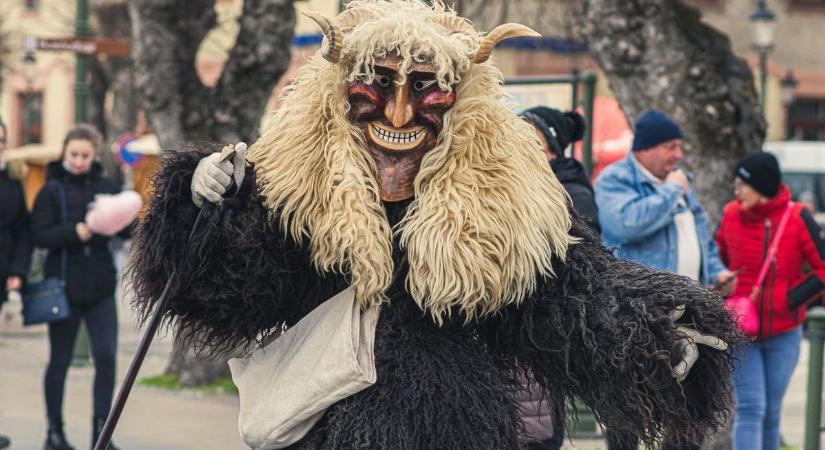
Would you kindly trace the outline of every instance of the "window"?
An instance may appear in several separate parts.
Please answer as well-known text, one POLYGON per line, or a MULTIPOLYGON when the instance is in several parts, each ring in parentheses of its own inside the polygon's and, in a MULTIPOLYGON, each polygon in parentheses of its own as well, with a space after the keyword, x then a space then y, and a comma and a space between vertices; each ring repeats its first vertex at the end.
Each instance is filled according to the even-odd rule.
POLYGON ((25 0, 25 6, 26 12, 32 13, 36 13, 38 10, 39 4, 39 0, 25 0))
POLYGON ((825 99, 808 99, 803 98, 794 100, 790 107, 788 122, 790 130, 789 135, 791 139, 810 141, 825 141, 825 99))
POLYGON ((38 92, 19 94, 20 119, 19 138, 18 142, 22 145, 37 143, 42 143, 42 133, 43 129, 42 116, 42 105, 43 107, 42 93, 38 92))

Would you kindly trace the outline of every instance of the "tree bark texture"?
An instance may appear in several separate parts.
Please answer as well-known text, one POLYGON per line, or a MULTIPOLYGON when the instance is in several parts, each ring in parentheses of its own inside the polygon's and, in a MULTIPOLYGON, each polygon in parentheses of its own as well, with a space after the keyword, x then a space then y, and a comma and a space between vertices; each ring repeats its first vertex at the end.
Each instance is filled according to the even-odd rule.
POLYGON ((218 83, 213 87, 205 86, 199 79, 195 69, 195 56, 204 36, 215 24, 214 0, 131 0, 129 6, 133 24, 133 55, 135 63, 137 86, 150 122, 164 149, 181 148, 183 143, 194 141, 235 142, 241 140, 252 142, 257 136, 258 124, 274 86, 289 66, 291 41, 294 34, 295 16, 292 0, 246 0, 240 19, 240 30, 218 83))
MULTIPOLYGON (((133 73, 133 65, 130 58, 101 55, 91 61, 91 86, 89 100, 89 122, 95 124, 104 136, 104 151, 101 155, 105 166, 110 173, 121 175, 110 149, 111 145, 121 135, 135 131, 138 110, 133 73), (111 114, 107 116, 106 105, 107 95, 111 95, 111 114)), ((94 5, 92 11, 96 26, 96 33, 103 37, 125 39, 130 37, 131 22, 129 17, 127 3, 123 2, 102 2, 94 5)))
MULTIPOLYGON (((223 144, 241 141, 251 143, 257 138, 259 122, 275 85, 289 66, 291 45, 295 25, 294 0, 245 0, 240 18, 240 31, 215 87, 204 85, 197 74, 195 64, 196 54, 205 36, 217 23, 213 0, 129 0, 129 11, 132 23, 132 51, 137 89, 152 129, 159 139, 163 150, 185 149, 186 143, 205 141, 223 144)), ((166 372, 178 373, 181 386, 205 385, 218 377, 228 375, 227 356, 211 360, 200 359, 192 348, 177 341, 166 372)))
POLYGON ((765 136, 766 125, 760 109, 752 72, 744 61, 733 54, 728 37, 703 23, 697 10, 676 0, 582 0, 578 14, 580 36, 587 41, 592 55, 607 75, 610 86, 631 124, 647 109, 656 108, 669 115, 680 125, 684 134, 684 167, 692 172, 699 196, 712 224, 717 223, 725 203, 732 198, 732 178, 736 162, 747 153, 759 151, 765 136))

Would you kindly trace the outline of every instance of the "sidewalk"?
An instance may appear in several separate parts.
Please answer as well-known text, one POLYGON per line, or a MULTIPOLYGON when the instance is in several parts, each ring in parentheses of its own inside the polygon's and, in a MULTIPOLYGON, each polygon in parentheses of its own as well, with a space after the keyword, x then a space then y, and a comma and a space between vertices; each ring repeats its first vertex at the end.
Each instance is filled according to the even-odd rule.
MULTIPOLYGON (((239 450, 245 448, 238 438, 237 427, 238 398, 230 396, 205 396, 189 393, 171 392, 136 385, 124 411, 114 440, 126 450, 239 450)), ((44 412, 41 384, 48 351, 45 326, 23 329, 6 327, 0 319, 0 432, 12 437, 12 450, 35 450, 41 448, 45 433, 44 412)), ((69 374, 66 389, 65 413, 67 435, 78 450, 88 448, 90 429, 92 368, 72 368, 69 374)), ((782 433, 789 445, 802 448, 807 375, 808 345, 804 341, 800 361, 792 380, 783 408, 782 433)), ((120 303, 120 342, 118 362, 118 387, 140 340, 129 307, 120 303)), ((171 348, 171 336, 160 336, 154 341, 138 378, 163 373, 171 348)), ((597 439, 567 443, 568 448, 583 450, 603 448, 603 443, 597 439)))
MULTIPOLYGON (((131 394, 115 434, 115 442, 126 450, 240 450, 246 448, 240 441, 237 431, 238 400, 234 396, 205 396, 188 393, 172 392, 136 385, 131 394)), ((0 411, 0 432, 10 436, 13 442, 11 450, 34 450, 42 448, 45 431, 45 417, 42 393, 42 377, 48 353, 46 326, 11 331, 0 323, 0 411)), ((91 420, 91 391, 93 368, 71 368, 67 379, 65 408, 66 431, 71 443, 79 450, 89 448, 91 420)), ((138 343, 139 336, 128 307, 120 303, 120 338, 117 387, 121 383, 138 343)), ((171 348, 171 337, 165 336, 154 341, 138 378, 163 373, 171 348)))

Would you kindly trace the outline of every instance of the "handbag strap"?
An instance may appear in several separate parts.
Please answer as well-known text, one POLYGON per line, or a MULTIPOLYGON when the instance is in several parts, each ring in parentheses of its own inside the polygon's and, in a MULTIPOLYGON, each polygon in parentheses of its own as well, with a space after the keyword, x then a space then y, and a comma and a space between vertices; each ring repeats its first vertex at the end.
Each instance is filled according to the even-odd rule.
MULTIPOLYGON (((58 191, 59 195, 60 211, 61 215, 60 220, 60 224, 68 223, 67 200, 64 187, 59 181, 54 180, 53 183, 58 191)), ((61 282, 64 282, 66 277, 67 257, 66 252, 66 247, 63 245, 61 252, 61 259, 60 278, 61 282)))
POLYGON ((777 231, 769 248, 762 266, 759 273, 752 295, 754 297, 761 288, 771 264, 775 260, 778 250, 779 242, 781 238, 792 211, 794 203, 790 201, 780 221, 777 231))

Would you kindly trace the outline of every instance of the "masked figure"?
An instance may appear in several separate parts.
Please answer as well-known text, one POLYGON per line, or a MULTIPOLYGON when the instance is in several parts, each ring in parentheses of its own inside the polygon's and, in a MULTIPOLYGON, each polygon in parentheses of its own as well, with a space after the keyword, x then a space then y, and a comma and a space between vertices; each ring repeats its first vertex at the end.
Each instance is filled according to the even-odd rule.
POLYGON ((310 13, 327 35, 323 49, 295 76, 269 126, 250 149, 241 187, 227 190, 233 165, 205 152, 169 154, 157 179, 154 199, 138 234, 133 272, 138 304, 148 311, 175 267, 179 275, 167 315, 177 321, 180 334, 219 352, 262 341, 282 327, 293 325, 325 300, 351 285, 361 306, 382 305, 375 340, 376 384, 333 405, 294 449, 400 449, 515 449, 523 445, 516 400, 525 373, 560 407, 579 397, 606 426, 641 436, 648 444, 664 435, 697 442, 721 424, 728 409, 730 358, 723 341, 734 344, 740 338, 720 299, 692 281, 615 259, 569 210, 568 197, 546 163, 531 126, 511 112, 503 102, 502 76, 488 59, 495 44, 508 37, 537 35, 524 26, 507 23, 483 35, 437 1, 354 1, 334 20, 310 13), (197 201, 219 202, 222 207, 188 243, 185 239, 198 213, 197 201))

